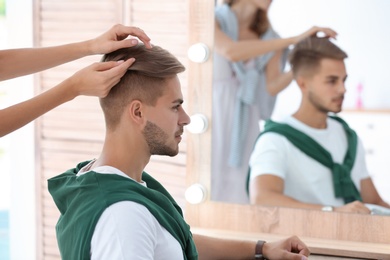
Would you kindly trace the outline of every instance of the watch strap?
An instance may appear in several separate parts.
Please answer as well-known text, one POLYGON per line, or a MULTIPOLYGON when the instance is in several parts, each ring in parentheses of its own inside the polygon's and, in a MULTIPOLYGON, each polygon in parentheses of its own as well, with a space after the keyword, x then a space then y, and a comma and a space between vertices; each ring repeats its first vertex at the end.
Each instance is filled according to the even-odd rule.
POLYGON ((256 244, 255 251, 255 259, 258 260, 266 260, 266 259, 263 255, 263 247, 266 242, 262 240, 258 240, 256 244))

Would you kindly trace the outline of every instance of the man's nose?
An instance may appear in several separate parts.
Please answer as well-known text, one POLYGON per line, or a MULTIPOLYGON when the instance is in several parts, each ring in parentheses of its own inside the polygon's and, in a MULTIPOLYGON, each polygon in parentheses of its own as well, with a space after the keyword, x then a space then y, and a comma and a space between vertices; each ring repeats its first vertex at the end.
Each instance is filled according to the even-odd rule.
POLYGON ((180 122, 178 123, 181 125, 185 125, 183 126, 190 124, 191 120, 187 113, 186 113, 184 109, 182 109, 182 113, 180 122))

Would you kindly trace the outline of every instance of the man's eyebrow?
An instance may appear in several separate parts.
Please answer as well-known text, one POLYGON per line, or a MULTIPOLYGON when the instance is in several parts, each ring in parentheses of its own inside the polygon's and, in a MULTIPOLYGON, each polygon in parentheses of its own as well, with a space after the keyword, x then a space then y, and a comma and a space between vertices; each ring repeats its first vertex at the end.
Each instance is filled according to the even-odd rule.
MULTIPOLYGON (((329 79, 332 80, 336 80, 340 78, 339 76, 334 75, 330 75, 326 77, 329 81, 329 79)), ((347 74, 346 76, 342 78, 343 81, 347 81, 346 80, 348 76, 347 74)))
POLYGON ((173 103, 177 103, 181 104, 185 101, 182 99, 177 99, 171 102, 173 103))

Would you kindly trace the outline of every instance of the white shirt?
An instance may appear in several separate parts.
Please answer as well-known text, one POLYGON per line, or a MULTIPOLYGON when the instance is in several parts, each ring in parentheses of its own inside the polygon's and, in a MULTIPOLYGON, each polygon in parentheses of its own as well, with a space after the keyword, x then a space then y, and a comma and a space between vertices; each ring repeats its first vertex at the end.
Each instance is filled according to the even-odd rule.
MULTIPOLYGON (((91 242, 91 260, 100 260, 104 259, 117 260, 166 259, 179 260, 183 260, 183 252, 179 243, 157 220, 149 211, 145 206, 131 201, 122 201, 111 205, 105 210, 99 219, 94 231, 91 242)), ((102 174, 115 174, 132 179, 124 173, 117 169, 109 166, 102 166, 93 169, 93 171, 102 174)), ((87 164, 77 175, 85 174, 84 169, 88 167, 87 164)), ((140 185, 146 185, 146 183, 140 183, 140 185)))
MULTIPOLYGON (((277 176, 284 180, 284 194, 301 202, 335 206, 340 206, 344 205, 343 199, 335 197, 334 192, 332 174, 331 170, 313 159, 302 152, 283 136, 276 133, 269 132, 261 136, 256 144, 250 160, 251 174, 250 178, 252 179, 259 175, 269 174, 277 176)), ((327 129, 317 129, 309 127, 291 116, 282 121, 311 137, 331 154, 334 162, 342 163, 347 149, 347 140, 345 131, 340 123, 332 119, 327 119, 327 129)), ((356 158, 351 174, 352 180, 360 192, 360 181, 369 177, 364 155, 364 149, 360 139, 358 141, 356 158)))

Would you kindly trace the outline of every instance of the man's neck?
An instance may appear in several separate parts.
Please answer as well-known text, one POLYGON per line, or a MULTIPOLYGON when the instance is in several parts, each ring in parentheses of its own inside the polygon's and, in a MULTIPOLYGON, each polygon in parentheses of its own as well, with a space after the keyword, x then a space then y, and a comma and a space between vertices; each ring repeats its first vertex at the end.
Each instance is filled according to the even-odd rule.
POLYGON ((327 128, 327 121, 328 113, 326 113, 319 111, 310 111, 300 108, 297 112, 293 114, 293 117, 303 123, 310 127, 319 129, 323 129, 327 128))
POLYGON ((142 182, 142 173, 145 167, 148 163, 150 159, 150 155, 148 153, 142 152, 142 150, 136 142, 129 141, 129 142, 124 141, 123 138, 118 138, 119 135, 111 135, 107 134, 106 137, 102 152, 99 157, 95 162, 92 167, 105 166, 103 165, 110 166, 116 168, 120 170, 130 177, 138 182, 142 182))

